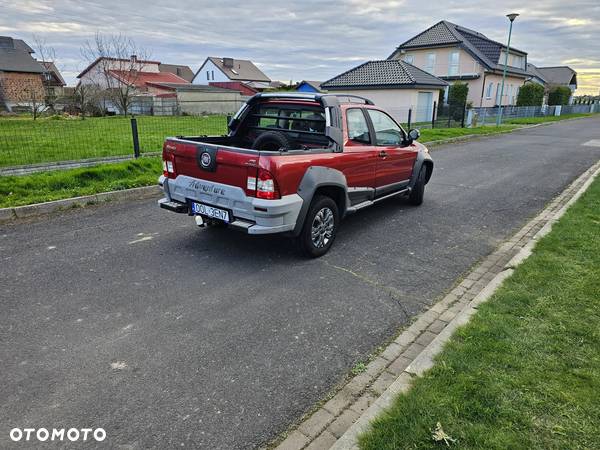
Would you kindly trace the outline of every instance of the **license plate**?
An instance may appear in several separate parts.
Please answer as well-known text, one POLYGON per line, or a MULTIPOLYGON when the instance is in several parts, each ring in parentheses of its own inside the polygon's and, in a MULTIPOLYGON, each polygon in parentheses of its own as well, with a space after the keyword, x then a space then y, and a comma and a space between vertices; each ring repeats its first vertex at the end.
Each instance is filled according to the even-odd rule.
POLYGON ((200 203, 192 202, 192 213, 198 214, 212 218, 218 219, 228 223, 230 223, 229 212, 225 210, 200 203))

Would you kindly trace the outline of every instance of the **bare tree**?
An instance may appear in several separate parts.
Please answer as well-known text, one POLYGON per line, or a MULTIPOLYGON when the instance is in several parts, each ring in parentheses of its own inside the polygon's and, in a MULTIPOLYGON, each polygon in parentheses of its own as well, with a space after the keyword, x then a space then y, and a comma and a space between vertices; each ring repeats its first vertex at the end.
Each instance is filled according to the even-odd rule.
POLYGON ((82 55, 89 64, 95 63, 95 73, 88 77, 87 83, 95 84, 104 90, 110 101, 125 115, 129 112, 136 90, 136 83, 145 66, 148 56, 145 50, 137 46, 133 40, 123 35, 103 35, 97 32, 93 41, 87 41, 81 50, 82 55))
POLYGON ((40 63, 42 70, 42 84, 44 91, 44 95, 43 102, 46 107, 53 111, 57 97, 54 91, 53 84, 53 69, 56 58, 56 54, 54 48, 48 45, 45 39, 42 38, 38 35, 33 35, 33 43, 37 61, 40 63))

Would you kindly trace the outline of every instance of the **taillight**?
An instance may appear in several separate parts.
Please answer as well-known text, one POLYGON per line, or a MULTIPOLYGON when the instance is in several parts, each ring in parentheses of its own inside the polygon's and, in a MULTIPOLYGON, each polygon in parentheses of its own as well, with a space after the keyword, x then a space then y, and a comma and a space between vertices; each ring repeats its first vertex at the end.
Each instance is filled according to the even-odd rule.
POLYGON ((258 169, 258 173, 256 168, 248 168, 246 191, 248 195, 264 199, 279 199, 280 197, 275 179, 269 171, 262 169, 258 169))
POLYGON ((259 168, 256 183, 256 197, 264 199, 279 199, 280 197, 277 185, 274 178, 272 174, 266 170, 259 168))
POLYGON ((173 152, 169 151, 173 148, 171 148, 165 145, 162 155, 163 161, 163 174, 165 177, 175 179, 177 175, 176 173, 175 160, 175 156, 173 152))

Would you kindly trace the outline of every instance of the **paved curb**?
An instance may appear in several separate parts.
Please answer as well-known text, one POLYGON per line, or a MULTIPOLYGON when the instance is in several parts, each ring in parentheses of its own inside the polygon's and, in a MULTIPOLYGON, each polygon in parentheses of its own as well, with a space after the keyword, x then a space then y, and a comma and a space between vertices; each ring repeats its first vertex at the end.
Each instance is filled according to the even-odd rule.
POLYGON ((10 208, 0 208, 0 223, 18 219, 34 217, 53 213, 57 211, 115 200, 137 199, 150 198, 158 195, 162 192, 160 186, 154 185, 152 186, 142 187, 102 193, 87 196, 83 196, 35 204, 10 208))
POLYGON ((396 396, 410 389, 413 378, 421 376, 434 365, 435 359, 457 328, 467 323, 480 305, 487 301, 496 290, 531 253, 537 241, 551 230, 552 226, 585 191, 600 172, 600 160, 574 181, 541 212, 513 236, 479 264, 447 295, 420 316, 373 360, 367 366, 365 371, 352 379, 331 398, 298 426, 277 446, 277 450, 324 449, 358 449, 357 437, 369 429, 371 421, 391 405, 396 396))

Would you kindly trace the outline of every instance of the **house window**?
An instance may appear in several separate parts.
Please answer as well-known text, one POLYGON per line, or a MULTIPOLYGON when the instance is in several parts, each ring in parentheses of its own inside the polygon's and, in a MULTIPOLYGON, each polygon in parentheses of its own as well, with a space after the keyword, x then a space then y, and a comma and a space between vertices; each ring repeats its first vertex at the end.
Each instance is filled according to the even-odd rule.
POLYGON ((211 70, 211 75, 213 82, 214 80, 214 71, 211 70))
POLYGON ((406 63, 413 64, 414 62, 414 55, 408 54, 406 54, 403 58, 406 63))
POLYGON ((491 99, 493 94, 493 89, 494 83, 492 82, 490 82, 487 87, 486 93, 485 97, 487 98, 485 99, 491 99))
POLYGON ((207 69, 206 74, 207 80, 211 81, 210 80, 210 73, 207 69))
POLYGON ((457 76, 459 73, 459 57, 460 53, 458 51, 454 51, 449 54, 449 68, 448 75, 451 76, 457 76))
POLYGON ((436 54, 434 53, 429 53, 427 56, 427 63, 425 68, 425 72, 426 71, 433 74, 435 69, 436 59, 436 54))

